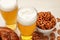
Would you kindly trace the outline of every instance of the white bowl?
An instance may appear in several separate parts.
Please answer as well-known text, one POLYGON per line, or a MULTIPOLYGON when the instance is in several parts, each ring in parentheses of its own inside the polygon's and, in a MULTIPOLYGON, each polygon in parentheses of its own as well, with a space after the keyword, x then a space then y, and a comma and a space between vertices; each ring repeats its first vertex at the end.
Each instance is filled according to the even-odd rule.
MULTIPOLYGON (((40 29, 42 28, 37 27, 37 30, 42 33, 47 34, 47 33, 50 34, 54 29, 55 27, 56 29, 57 20, 55 16, 54 16, 56 20, 56 24, 55 25, 52 29, 46 30, 40 29)), ((47 12, 49 11, 45 11, 43 12, 47 12)), ((52 12, 51 14, 53 15, 52 12)))
POLYGON ((51 33, 52 31, 52 29, 53 31, 55 27, 51 29, 47 30, 44 30, 37 27, 37 30, 40 32, 45 33, 43 34, 47 33, 51 33))
MULTIPOLYGON (((56 28, 56 24, 55 27, 51 28, 53 29, 45 30, 41 29, 37 27, 37 30, 42 33, 47 34, 48 33, 49 34, 56 28)), ((56 23, 57 25, 57 22, 56 23)))

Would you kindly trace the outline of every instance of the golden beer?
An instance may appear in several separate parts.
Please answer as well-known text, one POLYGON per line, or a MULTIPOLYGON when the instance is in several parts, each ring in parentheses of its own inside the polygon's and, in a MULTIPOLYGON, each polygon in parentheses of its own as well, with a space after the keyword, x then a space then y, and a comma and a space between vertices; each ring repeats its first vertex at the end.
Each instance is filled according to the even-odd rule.
POLYGON ((16 0, 1 0, 1 9, 0 9, 3 17, 6 22, 7 26, 6 24, 7 27, 12 29, 15 30, 16 26, 16 21, 18 9, 16 0))
POLYGON ((25 36, 30 36, 32 34, 36 27, 36 23, 33 24, 28 26, 25 26, 19 23, 18 24, 19 30, 21 30, 21 34, 25 36))
POLYGON ((21 34, 22 40, 32 40, 31 37, 33 36, 31 36, 36 27, 37 14, 34 8, 21 8, 18 13, 18 19, 17 17, 18 23, 17 24, 19 29, 21 32, 21 34))

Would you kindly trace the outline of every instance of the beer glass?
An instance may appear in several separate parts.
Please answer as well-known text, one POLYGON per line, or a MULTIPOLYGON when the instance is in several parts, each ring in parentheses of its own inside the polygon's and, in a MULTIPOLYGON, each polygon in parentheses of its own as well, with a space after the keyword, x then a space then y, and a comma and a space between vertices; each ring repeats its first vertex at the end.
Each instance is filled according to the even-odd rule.
POLYGON ((17 29, 16 28, 16 21, 18 9, 17 4, 17 0, 0 0, 0 9, 3 17, 6 22, 6 25, 7 27, 12 29, 13 30, 17 29))
POLYGON ((32 34, 36 27, 37 14, 37 12, 35 8, 20 8, 19 12, 18 10, 18 15, 17 19, 18 23, 17 22, 18 27, 21 32, 21 34, 22 40, 32 40, 32 34))

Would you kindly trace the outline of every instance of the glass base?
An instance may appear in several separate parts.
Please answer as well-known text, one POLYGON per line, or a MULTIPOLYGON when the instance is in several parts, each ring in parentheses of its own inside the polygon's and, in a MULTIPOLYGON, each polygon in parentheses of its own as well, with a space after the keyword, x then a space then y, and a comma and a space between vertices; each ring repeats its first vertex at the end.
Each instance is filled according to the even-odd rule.
POLYGON ((22 38, 22 40, 32 40, 32 36, 21 36, 22 38))
POLYGON ((7 25, 7 27, 13 30, 17 29, 16 28, 16 24, 11 24, 13 25, 7 25))

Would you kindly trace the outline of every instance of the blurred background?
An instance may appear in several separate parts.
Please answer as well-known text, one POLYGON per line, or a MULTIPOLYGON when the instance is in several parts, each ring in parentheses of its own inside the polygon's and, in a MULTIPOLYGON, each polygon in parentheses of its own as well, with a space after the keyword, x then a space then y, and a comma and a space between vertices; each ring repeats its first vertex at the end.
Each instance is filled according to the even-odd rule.
MULTIPOLYGON (((60 19, 60 0, 18 0, 18 8, 25 7, 32 7, 37 8, 35 9, 39 12, 44 11, 50 11, 56 18, 59 17, 60 19)), ((5 22, 3 18, 2 19, 1 11, 0 14, 0 26, 5 26, 5 22)))

